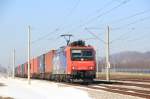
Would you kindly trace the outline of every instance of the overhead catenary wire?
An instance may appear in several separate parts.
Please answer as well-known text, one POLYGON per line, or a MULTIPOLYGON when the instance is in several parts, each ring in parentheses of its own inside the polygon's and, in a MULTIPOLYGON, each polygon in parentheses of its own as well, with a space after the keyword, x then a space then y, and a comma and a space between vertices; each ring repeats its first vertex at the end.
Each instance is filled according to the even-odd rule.
MULTIPOLYGON (((61 25, 59 26, 57 27, 59 28, 57 28, 53 31, 41 37, 40 37, 36 40, 32 41, 32 45, 34 43, 42 40, 48 36, 52 34, 55 34, 59 31, 60 29, 61 31, 60 27, 61 29, 61 25), (55 32, 56 33, 54 33, 54 32, 55 32)), ((70 11, 67 15, 65 15, 67 16, 64 18, 68 19, 69 18, 65 18, 69 16, 71 16, 72 15, 74 10, 76 9, 79 4, 80 0, 78 0, 75 5, 70 11)), ((113 3, 113 0, 107 3, 108 4, 109 4, 113 3)), ((99 12, 103 9, 99 9, 99 10, 96 11, 99 12)), ((127 0, 124 1, 124 3, 127 3, 125 1, 129 1, 127 0)))
POLYGON ((60 36, 55 37, 57 38, 49 38, 46 40, 56 40, 60 38, 60 36))
MULTIPOLYGON (((126 27, 130 27, 129 26, 137 23, 140 22, 150 19, 150 16, 146 17, 145 17, 132 22, 124 25, 120 27, 116 28, 119 29, 126 27)), ((121 34, 119 37, 118 37, 115 39, 111 41, 111 43, 118 40, 123 40, 121 38, 125 36, 126 35, 128 34, 126 33, 121 34)), ((132 30, 132 31, 136 29, 134 28, 130 30, 132 30)), ((128 39, 128 38, 127 37, 127 39, 128 39)))
MULTIPOLYGON (((136 44, 138 40, 139 41, 146 39, 145 37, 148 37, 149 32, 147 32, 147 33, 141 36, 135 37, 136 38, 125 39, 123 40, 122 38, 122 41, 129 42, 131 43, 130 44, 132 44, 136 44)), ((111 47, 111 49, 115 48, 117 47, 111 47)), ((132 45, 130 45, 129 46, 129 43, 127 43, 129 47, 130 46, 132 45)), ((124 45, 123 43, 122 45, 124 45)))
MULTIPOLYGON (((115 29, 119 29, 130 26, 131 25, 136 24, 136 23, 144 21, 150 19, 150 16, 146 17, 145 17, 132 22, 124 25, 120 27, 119 27, 115 29)), ((119 40, 124 40, 122 39, 121 38, 128 34, 132 31, 136 29, 134 28, 132 28, 131 31, 127 32, 129 33, 124 33, 122 34, 118 37, 110 42, 111 43, 112 43, 119 40)), ((129 40, 131 41, 138 40, 140 39, 132 39, 134 40, 129 40)), ((127 38, 128 39, 123 39, 125 40, 129 39, 127 38)))
POLYGON ((72 15, 75 10, 78 6, 81 0, 77 0, 77 1, 68 14, 66 15, 67 17, 72 15))
POLYGON ((85 38, 81 40, 93 40, 98 39, 94 37, 92 38, 85 38))
MULTIPOLYGON (((100 13, 104 8, 105 10, 107 6, 108 7, 115 2, 116 2, 116 0, 112 0, 108 2, 107 2, 101 7, 99 8, 95 11, 94 12, 87 15, 86 18, 83 19, 89 19, 89 17, 93 17, 94 14, 97 13, 95 14, 100 13)), ((84 20, 81 20, 80 23, 82 23, 83 22, 84 24, 84 20)), ((68 26, 71 27, 74 25, 72 24, 70 25, 68 26)))
POLYGON ((32 44, 33 44, 44 39, 45 38, 53 34, 54 35, 55 33, 56 35, 58 31, 63 30, 61 28, 63 24, 65 24, 67 19, 71 16, 79 4, 80 2, 80 0, 77 0, 77 1, 70 11, 69 12, 65 17, 65 22, 61 23, 56 29, 53 29, 55 30, 47 34, 42 36, 43 37, 40 37, 37 39, 33 41, 32 40, 32 44))
MULTIPOLYGON (((117 41, 119 41, 119 40, 127 40, 129 36, 126 36, 128 34, 127 32, 123 33, 120 36, 110 41, 110 44, 111 44, 117 41), (122 38, 123 36, 124 38, 122 38), (125 36, 126 36, 126 37, 125 36)), ((87 31, 90 32, 91 35, 93 35, 95 37, 95 39, 101 39, 98 37, 93 33, 91 31, 87 31)), ((134 29, 131 29, 131 31, 134 31, 135 30, 135 28, 134 29)))
MULTIPOLYGON (((128 26, 138 23, 138 22, 144 21, 148 19, 150 19, 150 16, 139 19, 130 23, 126 24, 125 25, 117 28, 114 28, 114 29, 121 29, 121 28, 128 27, 128 26)), ((121 34, 120 36, 115 39, 114 40, 110 41, 110 43, 116 42, 114 41, 123 40, 121 38, 128 34, 126 33, 121 34)), ((143 11, 143 13, 149 12, 150 10, 145 10, 145 11, 143 11)), ((135 28, 131 28, 132 31, 135 30, 135 28)), ((138 15, 138 14, 134 14, 134 15, 138 15)), ((133 15, 130 15, 133 16, 133 15)), ((139 13, 140 14, 140 13, 139 13)), ((142 14, 142 13, 141 13, 142 14)), ((112 28, 113 29, 113 28, 112 28)))
POLYGON ((100 12, 105 8, 112 4, 114 3, 112 2, 116 2, 116 0, 112 0, 110 1, 105 4, 103 5, 105 6, 103 6, 99 9, 95 12, 98 13, 100 12))
MULTIPOLYGON (((126 32, 124 33, 123 33, 118 37, 111 41, 109 42, 112 43, 113 43, 120 40, 123 40, 122 36, 123 37, 124 37, 129 33, 126 32)), ((134 30, 129 30, 132 31, 134 30)), ((125 39, 128 37, 124 38, 125 39)))
POLYGON ((124 1, 120 3, 116 6, 115 6, 112 8, 108 10, 107 11, 100 14, 94 18, 90 20, 85 24, 87 24, 93 21, 95 21, 101 17, 107 14, 116 9, 129 2, 131 0, 124 0, 124 1))
POLYGON ((62 31, 65 27, 64 23, 65 25, 66 23, 66 21, 70 19, 70 18, 73 14, 77 8, 81 1, 82 0, 77 0, 77 1, 74 6, 70 9, 69 13, 67 14, 66 15, 63 20, 65 22, 63 22, 57 27, 61 28, 62 31), (63 26, 62 27, 62 25, 63 25, 63 26))
MULTIPOLYGON (((147 38, 144 37, 148 37, 149 32, 147 32, 147 33, 141 36, 140 36, 133 38, 120 39, 120 41, 130 42, 130 44, 133 43, 137 43, 135 42, 140 41, 147 38)), ((114 48, 114 47, 113 46, 113 48, 114 48)))
POLYGON ((127 20, 128 20, 137 16, 144 15, 142 14, 149 13, 150 11, 150 9, 142 11, 141 11, 133 14, 129 16, 127 16, 123 18, 110 22, 111 23, 115 24, 116 23, 121 22, 127 20))
POLYGON ((120 29, 126 27, 128 27, 139 22, 140 22, 150 19, 150 16, 149 16, 139 19, 136 20, 127 24, 121 26, 116 28, 116 29, 120 29))
MULTIPOLYGON (((116 38, 110 41, 110 44, 111 44, 117 41, 119 41, 119 40, 124 40, 124 39, 126 40, 129 36, 126 37, 125 36, 128 34, 127 32, 121 34, 121 35, 116 38), (122 38, 122 37, 125 37, 125 38, 122 38)), ((90 31, 88 31, 92 36, 96 37, 92 39, 96 39, 102 41, 103 43, 105 43, 105 41, 101 39, 101 40, 100 39, 97 35, 95 35, 93 32, 90 31)), ((132 32, 134 29, 131 29, 132 32)), ((89 28, 88 28, 89 29, 89 28)))
POLYGON ((50 35, 52 34, 56 34, 59 30, 60 29, 55 29, 55 30, 47 34, 42 36, 43 37, 40 37, 37 39, 31 42, 33 44, 44 39, 50 35))
MULTIPOLYGON (((124 18, 118 20, 117 22, 118 22, 129 19, 130 18, 132 18, 139 15, 144 14, 148 12, 150 12, 150 8, 149 10, 147 10, 134 14, 124 18)), ((135 24, 139 22, 144 21, 148 19, 150 19, 150 16, 146 17, 145 17, 132 22, 127 24, 123 26, 122 27, 122 28, 127 27, 131 25, 135 24)), ((116 39, 111 41, 112 42, 119 40, 122 40, 120 38, 127 34, 128 33, 125 33, 121 35, 116 39)), ((121 29, 121 27, 117 27, 119 28, 115 28, 117 29, 121 29)), ((135 30, 135 28, 132 28, 132 30, 135 30)))
POLYGON ((85 28, 86 31, 96 38, 96 39, 101 41, 103 43, 107 43, 105 41, 101 39, 96 35, 87 28, 85 28))
POLYGON ((148 36, 146 35, 150 33, 148 31, 147 33, 139 37, 138 37, 131 39, 125 41, 130 42, 135 41, 133 42, 145 39, 145 36, 148 36))
MULTIPOLYGON (((90 14, 85 18, 84 19, 88 20, 90 18, 88 17, 93 17, 94 14, 97 13, 95 14, 99 13, 104 9, 105 9, 115 2, 117 0, 112 0, 108 2, 107 2, 101 7, 94 12, 90 14)), ((84 25, 85 22, 82 20, 81 23, 82 21, 84 25)), ((79 24, 79 26, 80 26, 80 25, 79 24)))
MULTIPOLYGON (((119 29, 120 29, 124 27, 128 27, 129 26, 137 23, 140 22, 150 19, 150 16, 146 17, 145 17, 132 22, 125 25, 121 27, 116 28, 119 29)), ((136 29, 134 28, 133 27, 129 33, 124 33, 122 34, 117 38, 111 41, 110 43, 112 43, 119 40, 124 40, 122 39, 121 38, 128 34, 132 31, 136 29)), ((130 40, 129 41, 139 40, 140 38, 136 39, 130 40)), ((127 38, 128 39, 123 39, 125 40, 129 39, 127 38)))
POLYGON ((93 18, 89 20, 82 24, 81 24, 78 26, 70 30, 71 31, 75 30, 74 29, 82 27, 94 21, 95 21, 101 17, 111 12, 116 9, 117 9, 123 5, 128 3, 130 0, 125 0, 123 1, 116 6, 115 6, 108 10, 102 13, 101 13, 93 18))
MULTIPOLYGON (((93 36, 95 37, 95 39, 99 40, 105 44, 107 43, 103 40, 99 38, 99 37, 89 30, 87 29, 89 28, 85 28, 85 30, 93 36)), ((122 36, 121 34, 117 39, 110 41, 110 45, 111 44, 116 41, 121 39, 119 38, 122 37, 124 35, 125 35, 125 32, 122 36)))

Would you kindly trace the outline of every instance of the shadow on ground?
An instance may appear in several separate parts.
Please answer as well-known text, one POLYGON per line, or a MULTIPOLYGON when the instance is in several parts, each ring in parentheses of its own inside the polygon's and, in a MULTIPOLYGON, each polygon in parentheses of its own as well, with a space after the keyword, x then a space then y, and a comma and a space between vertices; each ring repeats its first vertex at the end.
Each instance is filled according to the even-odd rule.
POLYGON ((4 97, 0 96, 0 99, 15 99, 11 97, 4 97))
POLYGON ((92 85, 105 84, 111 84, 109 85, 113 84, 113 85, 117 84, 118 85, 122 85, 124 83, 112 81, 102 81, 98 80, 100 81, 94 80, 96 81, 88 82, 82 82, 84 81, 80 82, 73 82, 73 84, 77 84, 86 85, 92 85))
MULTIPOLYGON (((0 84, 0 88, 2 86, 7 86, 5 84, 1 83, 0 84)), ((0 97, 0 99, 1 99, 1 98, 0 97)))
POLYGON ((94 81, 90 84, 123 84, 121 82, 109 81, 94 81))

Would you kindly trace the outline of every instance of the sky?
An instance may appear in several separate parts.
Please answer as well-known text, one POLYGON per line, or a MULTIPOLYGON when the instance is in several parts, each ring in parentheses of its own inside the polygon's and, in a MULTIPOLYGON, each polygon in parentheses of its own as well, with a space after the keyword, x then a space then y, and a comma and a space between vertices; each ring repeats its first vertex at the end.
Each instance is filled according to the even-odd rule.
POLYGON ((110 52, 111 54, 120 52, 125 51, 138 51, 143 52, 150 51, 150 45, 149 47, 150 37, 150 1, 148 0, 0 0, 0 43, 1 47, 0 56, 1 54, 0 60, 0 64, 6 67, 12 65, 12 54, 14 47, 16 51, 16 64, 21 64, 27 60, 27 42, 28 26, 31 25, 31 42, 32 40, 31 49, 31 56, 32 58, 40 55, 52 49, 57 49, 61 46, 66 45, 65 40, 59 35, 64 34, 71 34, 74 36, 70 39, 73 41, 81 39, 85 40, 87 44, 92 45, 97 50, 98 56, 105 56, 105 36, 107 31, 107 27, 110 26, 110 52))

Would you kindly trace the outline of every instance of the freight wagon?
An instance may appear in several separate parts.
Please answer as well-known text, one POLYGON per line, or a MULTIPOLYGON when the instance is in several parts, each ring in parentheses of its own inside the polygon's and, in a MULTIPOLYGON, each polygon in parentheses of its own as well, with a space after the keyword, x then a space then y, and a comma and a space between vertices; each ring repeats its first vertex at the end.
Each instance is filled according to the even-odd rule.
POLYGON ((26 63, 28 62, 24 63, 24 77, 26 78, 27 77, 28 69, 28 63, 26 63))
POLYGON ((53 50, 49 51, 49 52, 45 54, 45 79, 51 79, 52 77, 53 63, 54 55, 56 51, 54 50, 53 50))
POLYGON ((17 69, 18 77, 21 77, 21 69, 19 64, 17 69))
POLYGON ((45 54, 43 54, 38 57, 39 65, 39 70, 40 78, 43 79, 44 79, 45 69, 45 54))
POLYGON ((34 57, 33 65, 34 63, 33 67, 34 66, 32 77, 34 78, 38 78, 40 76, 39 69, 39 61, 37 56, 35 59, 34 57))

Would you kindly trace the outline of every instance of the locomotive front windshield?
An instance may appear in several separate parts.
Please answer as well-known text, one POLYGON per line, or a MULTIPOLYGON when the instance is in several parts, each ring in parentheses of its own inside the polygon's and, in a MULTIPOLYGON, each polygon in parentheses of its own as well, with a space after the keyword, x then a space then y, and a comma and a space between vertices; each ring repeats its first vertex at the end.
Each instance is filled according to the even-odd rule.
POLYGON ((72 57, 72 60, 75 61, 86 61, 93 60, 94 59, 93 50, 91 49, 72 49, 71 53, 72 57))

